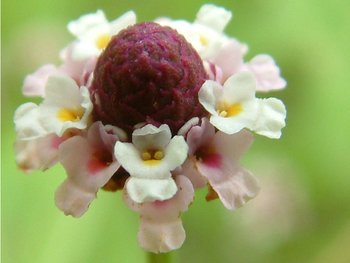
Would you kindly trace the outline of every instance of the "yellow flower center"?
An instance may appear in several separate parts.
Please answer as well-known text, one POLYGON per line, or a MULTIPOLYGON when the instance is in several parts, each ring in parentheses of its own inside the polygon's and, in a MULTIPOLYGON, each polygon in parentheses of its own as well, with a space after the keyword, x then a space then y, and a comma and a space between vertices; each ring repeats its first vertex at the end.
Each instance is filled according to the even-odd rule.
POLYGON ((220 116, 225 117, 229 117, 236 116, 242 112, 243 110, 242 104, 240 103, 235 103, 231 105, 228 104, 227 101, 222 101, 224 102, 220 102, 218 106, 217 112, 219 115, 220 116))
POLYGON ((148 150, 141 153, 141 157, 143 161, 144 164, 154 166, 152 165, 156 165, 160 163, 164 156, 164 151, 162 150, 148 150))
POLYGON ((111 38, 109 35, 105 34, 104 34, 100 36, 96 39, 96 45, 98 49, 102 49, 106 47, 108 44, 111 38))
POLYGON ((200 35, 199 39, 202 45, 207 46, 208 44, 207 38, 205 36, 201 35, 200 35))
POLYGON ((63 122, 69 121, 76 122, 80 121, 81 117, 82 119, 83 114, 81 111, 74 107, 73 109, 74 110, 65 108, 58 111, 57 116, 58 119, 63 122))

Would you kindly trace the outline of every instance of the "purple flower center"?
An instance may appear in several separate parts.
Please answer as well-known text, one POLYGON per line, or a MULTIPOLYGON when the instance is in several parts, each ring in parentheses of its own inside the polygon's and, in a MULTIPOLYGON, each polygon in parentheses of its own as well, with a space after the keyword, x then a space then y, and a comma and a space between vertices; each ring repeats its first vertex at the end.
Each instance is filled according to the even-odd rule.
POLYGON ((173 134, 176 134, 183 124, 193 117, 203 117, 208 115, 198 100, 198 92, 207 77, 201 59, 190 43, 174 29, 151 22, 145 22, 130 26, 115 35, 99 58, 94 73, 94 79, 90 90, 94 107, 94 121, 100 120, 105 124, 111 124, 122 128, 130 135, 135 128, 135 125, 150 124, 157 126, 168 124, 173 134))

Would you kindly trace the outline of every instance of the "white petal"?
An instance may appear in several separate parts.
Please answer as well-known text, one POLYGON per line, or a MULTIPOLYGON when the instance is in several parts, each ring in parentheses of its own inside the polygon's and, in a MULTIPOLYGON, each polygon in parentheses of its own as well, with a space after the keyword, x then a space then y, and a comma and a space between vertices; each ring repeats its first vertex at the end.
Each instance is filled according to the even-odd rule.
POLYGON ((110 30, 109 30, 111 35, 117 34, 119 31, 127 27, 128 26, 133 24, 136 23, 136 14, 132 11, 128 11, 118 18, 117 19, 110 22, 110 30))
POLYGON ((108 22, 102 10, 97 10, 97 12, 96 13, 92 13, 86 14, 74 21, 71 21, 67 26, 69 31, 74 35, 78 36, 83 34, 88 30, 95 26, 100 25, 104 23, 108 23, 108 22))
POLYGON ((194 23, 199 23, 205 25, 214 29, 220 32, 223 31, 223 30, 232 17, 232 12, 229 11, 221 7, 216 6, 211 4, 206 4, 202 6, 197 14, 197 18, 194 23))
POLYGON ((259 113, 258 118, 255 123, 253 129, 257 133, 266 136, 270 138, 276 138, 276 139, 281 137, 281 130, 285 125, 286 109, 282 101, 278 99, 274 98, 270 98, 266 99, 262 99, 258 101, 260 101, 259 113))
POLYGON ((148 164, 143 161, 141 157, 141 152, 131 143, 123 143, 119 141, 115 144, 114 154, 116 158, 123 168, 131 174, 129 175, 140 178, 156 179, 160 179, 169 178, 171 175, 170 171, 166 162, 162 160, 158 163, 153 165, 148 164))
POLYGON ((18 139, 33 139, 44 136, 51 133, 45 129, 39 122, 39 118, 40 114, 39 108, 40 107, 33 103, 29 102, 28 103, 22 104, 15 112, 14 116, 15 130, 18 135, 18 139))
POLYGON ((129 195, 132 200, 138 203, 160 201, 166 200, 172 198, 175 194, 177 190, 177 186, 172 178, 162 179, 156 180, 158 179, 146 179, 140 178, 130 177, 126 183, 126 188, 129 195))
POLYGON ((224 100, 228 102, 230 104, 252 100, 255 98, 255 91, 256 83, 254 75, 250 72, 241 72, 235 74, 228 78, 224 84, 223 96, 224 100))
POLYGON ((223 87, 218 83, 212 80, 206 80, 202 86, 198 93, 199 101, 208 112, 214 115, 217 115, 216 108, 216 106, 218 102, 222 96, 223 92, 223 87))
POLYGON ((181 136, 174 136, 171 140, 167 147, 165 148, 164 153, 165 157, 161 160, 167 164, 169 170, 172 171, 179 166, 186 160, 188 151, 188 146, 183 137, 181 136))
POLYGON ((171 132, 169 126, 164 124, 162 125, 158 128, 150 124, 147 125, 134 131, 132 135, 132 140, 136 148, 137 147, 140 151, 149 150, 161 150, 165 148, 170 141, 171 137, 171 132))

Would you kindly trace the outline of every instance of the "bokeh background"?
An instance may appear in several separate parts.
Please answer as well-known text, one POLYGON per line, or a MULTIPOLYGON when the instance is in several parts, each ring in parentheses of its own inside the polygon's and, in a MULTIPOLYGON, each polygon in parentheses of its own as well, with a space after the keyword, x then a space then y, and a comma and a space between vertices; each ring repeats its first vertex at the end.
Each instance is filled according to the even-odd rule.
MULTIPOLYGON (((206 191, 197 191, 194 204, 182 216, 187 238, 182 248, 176 252, 177 262, 260 262, 308 262, 313 263, 328 262, 350 262, 350 145, 349 141, 350 57, 350 2, 343 0, 328 1, 324 0, 225 0, 212 2, 233 11, 234 16, 225 32, 250 46, 247 60, 260 53, 268 53, 274 57, 288 82, 288 89, 268 94, 283 99, 288 109, 287 125, 280 140, 271 140, 257 136, 253 146, 243 160, 244 165, 260 179, 262 187, 260 195, 242 208, 235 211, 227 211, 218 200, 207 203, 204 199, 206 191)), ((169 1, 151 0, 145 1, 71 0, 3 0, 1 14, 2 60, 1 97, 2 121, 1 184, 2 247, 1 258, 3 263, 106 262, 146 262, 145 253, 137 246, 138 214, 128 209, 122 202, 120 193, 100 192, 87 213, 80 219, 67 217, 55 207, 53 199, 56 188, 65 179, 65 173, 59 165, 45 172, 35 172, 27 176, 16 169, 12 146, 15 139, 14 126, 12 122, 13 113, 20 104, 30 100, 38 103, 41 101, 21 96, 21 86, 25 75, 31 73, 44 63, 59 63, 58 52, 73 39, 66 28, 66 24, 84 14, 103 9, 110 21, 131 8, 138 14, 138 21, 152 20, 160 15, 193 21, 203 1, 169 1)))

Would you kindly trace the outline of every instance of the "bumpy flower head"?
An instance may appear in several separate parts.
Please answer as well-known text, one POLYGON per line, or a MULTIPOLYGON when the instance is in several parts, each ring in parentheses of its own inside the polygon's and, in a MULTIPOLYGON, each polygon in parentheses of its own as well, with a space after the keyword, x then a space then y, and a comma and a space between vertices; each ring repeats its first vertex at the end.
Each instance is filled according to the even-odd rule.
POLYGON ((23 89, 24 95, 44 97, 43 102, 39 105, 29 102, 18 107, 14 117, 15 129, 18 135, 15 143, 16 161, 20 169, 27 173, 40 169, 47 170, 59 161, 67 173, 67 178, 58 188, 55 195, 55 203, 65 214, 80 217, 87 211, 100 189, 111 191, 123 190, 123 202, 131 209, 141 214, 138 241, 141 248, 155 253, 166 252, 181 247, 185 239, 185 233, 180 216, 193 202, 196 189, 208 187, 207 201, 218 199, 228 210, 235 210, 259 194, 260 185, 257 178, 239 163, 253 142, 253 132, 271 138, 278 139, 285 124, 286 110, 283 102, 275 98, 257 98, 256 93, 284 88, 286 83, 273 59, 265 54, 256 56, 249 63, 243 60, 248 47, 222 32, 233 15, 229 10, 213 5, 203 5, 193 23, 181 20, 175 21, 163 17, 154 22, 136 23, 136 15, 130 11, 109 23, 101 10, 84 16, 68 24, 68 28, 77 38, 60 53, 64 63, 58 67, 50 64, 43 66, 25 78, 23 89))
POLYGON ((145 22, 130 26, 114 36, 98 60, 94 74, 94 80, 91 87, 92 98, 95 105, 94 118, 107 124, 112 124, 124 129, 130 134, 136 124, 142 123, 158 125, 167 124, 175 135, 182 125, 194 116, 202 117, 207 114, 198 100, 198 92, 205 80, 206 74, 204 70, 202 61, 192 46, 175 30, 169 27, 162 26, 153 22, 145 22))

